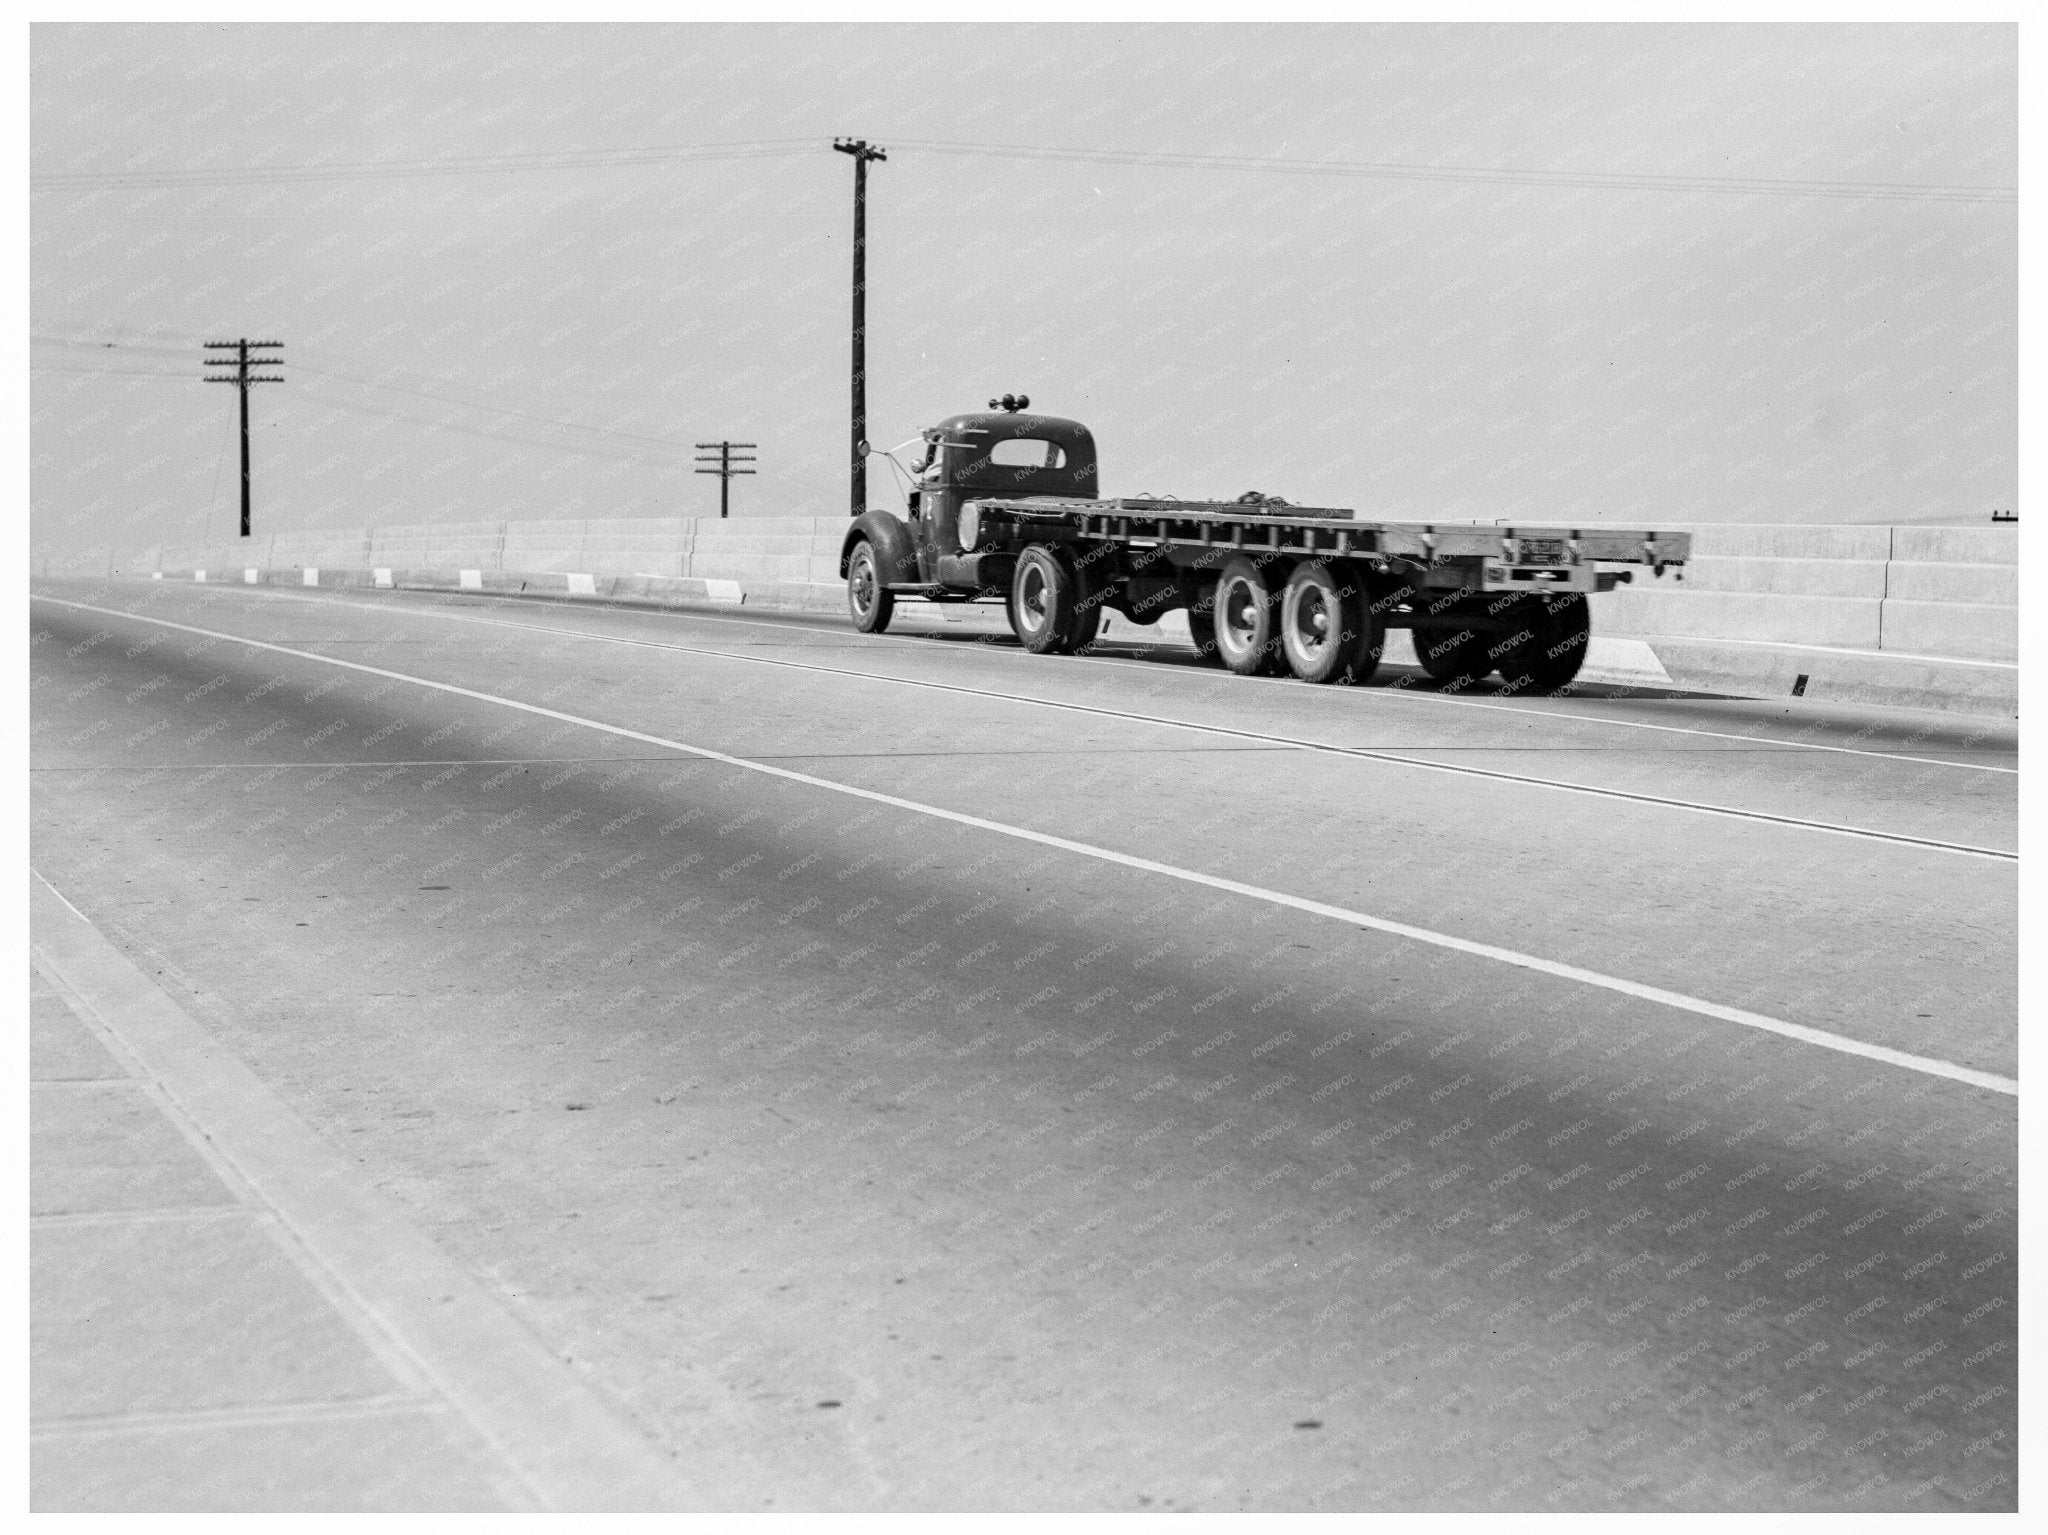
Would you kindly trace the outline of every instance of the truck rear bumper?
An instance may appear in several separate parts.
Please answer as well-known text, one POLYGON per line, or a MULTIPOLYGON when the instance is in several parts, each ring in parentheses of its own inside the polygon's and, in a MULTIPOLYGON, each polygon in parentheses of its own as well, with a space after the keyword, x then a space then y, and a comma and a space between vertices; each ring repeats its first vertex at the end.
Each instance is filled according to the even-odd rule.
POLYGON ((1591 564, 1556 567, 1527 567, 1488 562, 1483 567, 1481 590, 1487 592, 1594 592, 1597 588, 1597 573, 1591 564))

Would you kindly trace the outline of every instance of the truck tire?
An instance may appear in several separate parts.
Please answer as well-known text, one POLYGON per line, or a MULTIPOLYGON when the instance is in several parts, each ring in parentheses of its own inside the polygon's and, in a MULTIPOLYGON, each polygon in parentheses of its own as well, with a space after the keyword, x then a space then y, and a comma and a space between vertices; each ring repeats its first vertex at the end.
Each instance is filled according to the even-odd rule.
POLYGON ((1280 651, 1278 595, 1267 572, 1243 555, 1232 556, 1219 574, 1212 608, 1217 653, 1225 666, 1238 675, 1276 674, 1284 664, 1280 651))
POLYGON ((1518 628, 1528 628, 1531 636, 1504 653, 1499 670, 1509 690, 1547 694, 1573 682, 1583 665, 1590 641, 1590 610, 1583 593, 1538 596, 1529 601, 1525 611, 1518 614, 1518 628))
POLYGON ((1343 680, 1352 685, 1364 685, 1375 675, 1382 661, 1386 634, 1383 611, 1373 600, 1373 587, 1360 580, 1358 624, 1347 660, 1343 680))
POLYGON ((1075 610, 1068 629, 1067 652, 1084 652, 1097 641, 1104 620, 1111 590, 1100 569, 1083 560, 1069 558, 1069 567, 1075 577, 1075 610))
POLYGON ((1302 681, 1319 684, 1348 681, 1362 660, 1366 676, 1377 665, 1378 647, 1367 632, 1370 620, 1365 593, 1351 569, 1315 559, 1296 565, 1281 594, 1279 621, 1282 652, 1289 670, 1302 681))
POLYGON ((1198 664, 1209 666, 1220 664, 1216 649, 1214 610, 1215 585, 1184 572, 1179 597, 1185 611, 1190 641, 1196 652, 1198 664))
POLYGON ((855 627, 859 632, 878 634, 886 631, 893 615, 894 595, 882 582, 880 568, 872 544, 864 539, 855 545, 848 560, 848 604, 855 627))
MULTIPOLYGON (((1025 649, 1035 654, 1061 654, 1073 650, 1080 616, 1080 576, 1062 550, 1053 545, 1038 542, 1027 547, 1018 558, 1008 600, 1008 616, 1013 631, 1025 649)), ((1100 608, 1092 609, 1096 628, 1100 628, 1100 608)))
MULTIPOLYGON (((1375 675, 1383 660, 1389 618, 1417 601, 1416 591, 1406 583, 1385 574, 1368 571, 1365 577, 1365 605, 1358 650, 1349 680, 1356 685, 1362 685, 1375 675)), ((1419 647, 1420 631, 1411 630, 1411 637, 1419 647)))
POLYGON ((1413 639, 1418 659, 1425 672, 1445 690, 1460 691, 1468 689, 1485 678, 1493 668, 1487 656, 1489 638, 1484 631, 1446 626, 1413 630, 1413 639))

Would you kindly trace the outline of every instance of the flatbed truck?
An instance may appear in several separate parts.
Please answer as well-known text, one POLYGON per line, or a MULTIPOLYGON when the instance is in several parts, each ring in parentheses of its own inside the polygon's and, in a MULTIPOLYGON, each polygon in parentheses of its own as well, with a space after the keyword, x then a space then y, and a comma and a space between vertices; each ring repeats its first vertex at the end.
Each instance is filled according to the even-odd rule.
POLYGON ((1095 440, 1080 421, 1028 412, 1028 400, 1006 395, 988 411, 951 416, 921 434, 925 449, 904 516, 873 508, 852 521, 838 563, 856 629, 884 632, 902 596, 943 603, 1002 601, 1018 641, 1034 654, 1071 653, 1095 642, 1105 611, 1145 624, 1182 609, 1199 654, 1242 675, 1285 674, 1313 683, 1364 683, 1379 666, 1388 629, 1409 628, 1422 669, 1444 689, 1465 689, 1496 673, 1510 692, 1552 692, 1573 682, 1585 660, 1590 634, 1589 594, 1632 580, 1631 566, 1648 566, 1657 578, 1684 565, 1691 546, 1687 532, 1556 526, 1373 521, 1348 509, 1298 506, 1253 491, 1233 501, 1099 496, 1095 440))

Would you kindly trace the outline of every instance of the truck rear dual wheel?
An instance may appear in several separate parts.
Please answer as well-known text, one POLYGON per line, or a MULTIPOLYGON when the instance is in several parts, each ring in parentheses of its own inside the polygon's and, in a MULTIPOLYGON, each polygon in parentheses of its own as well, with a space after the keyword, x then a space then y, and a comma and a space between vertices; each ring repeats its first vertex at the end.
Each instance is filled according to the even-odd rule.
POLYGON ((887 628, 893 614, 894 596, 883 583, 878 561, 871 543, 864 539, 855 545, 848 563, 848 604, 856 629, 864 633, 883 633, 887 628))
POLYGON ((1219 573, 1212 607, 1216 652, 1226 668, 1239 675, 1279 674, 1285 664, 1281 649, 1279 599, 1281 594, 1268 573, 1244 555, 1234 555, 1219 573))
POLYGON ((1363 583, 1347 568, 1313 560, 1296 565, 1281 595, 1279 621, 1281 650, 1289 670, 1300 680, 1313 683, 1364 682, 1377 670, 1385 634, 1370 604, 1363 583))
POLYGON ((1415 629, 1413 636, 1418 659, 1425 673, 1447 690, 1460 691, 1469 688, 1484 679, 1494 668, 1487 654, 1491 639, 1485 631, 1447 626, 1415 629))
POLYGON ((1027 547, 1018 558, 1009 594, 1008 615, 1014 633, 1026 650, 1036 654, 1066 654, 1091 644, 1099 632, 1103 610, 1098 596, 1089 591, 1080 568, 1064 548, 1040 542, 1027 547))
POLYGON ((1584 663, 1590 640, 1590 610, 1583 593, 1569 593, 1534 597, 1517 616, 1517 632, 1528 630, 1528 636, 1505 652, 1498 667, 1507 688, 1519 692, 1552 692, 1574 681, 1584 663))

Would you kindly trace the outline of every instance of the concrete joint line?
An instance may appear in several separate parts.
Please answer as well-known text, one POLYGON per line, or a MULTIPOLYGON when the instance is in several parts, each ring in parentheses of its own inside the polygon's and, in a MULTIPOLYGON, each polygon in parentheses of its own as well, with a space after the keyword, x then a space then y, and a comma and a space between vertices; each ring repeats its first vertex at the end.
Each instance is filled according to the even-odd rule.
POLYGON ((590 634, 572 629, 437 612, 434 616, 454 621, 580 638, 589 641, 694 654, 718 659, 964 695, 1130 721, 1463 777, 1485 779, 1697 813, 2004 862, 2017 862, 2018 853, 1805 818, 1710 804, 1465 765, 1433 762, 1369 748, 1337 746, 1305 739, 1081 703, 1049 699, 921 679, 895 677, 777 658, 735 654, 711 648, 590 634))
POLYGON ((417 686, 692 755, 727 766, 882 805, 918 815, 1225 892, 1608 991, 2016 1098, 2020 1087, 2016 1079, 1886 1047, 1586 969, 1086 843, 834 781, 487 692, 264 641, 132 613, 65 602, 71 606, 417 686))
POLYGON ((395 1395, 335 1403, 283 1403, 263 1407, 97 1415, 39 1420, 31 1427, 31 1442, 107 1437, 225 1427, 262 1426, 291 1422, 351 1421, 394 1416, 444 1415, 451 1411, 445 1402, 395 1395))
POLYGON ((161 1207, 139 1210, 122 1210, 32 1215, 30 1223, 33 1228, 103 1227, 224 1221, 238 1221, 259 1225, 274 1220, 268 1212, 247 1204, 232 1203, 218 1205, 161 1207))
MULTIPOLYGON (((1943 768, 2017 776, 2018 769, 1989 764, 1965 762, 1793 739, 1774 738, 1586 714, 1493 703, 1481 699, 1389 688, 1375 691, 1375 701, 1446 707, 1562 720, 1581 725, 1683 735, 1898 762, 1925 768, 1943 768)), ((480 618, 471 613, 445 611, 461 602, 460 594, 422 591, 412 594, 427 599, 418 609, 422 614, 458 622, 495 623, 569 635, 592 642, 697 650, 664 642, 632 640, 614 636, 480 618)), ((789 623, 709 613, 698 609, 655 609, 683 613, 696 622, 787 630, 789 623)), ((1205 692, 1212 697, 1232 686, 1271 688, 1274 680, 1242 678, 1229 674, 1207 673, 1213 683, 1205 692)), ((1142 670, 1155 679, 1159 668, 1148 662, 1093 656, 1070 658, 1090 666, 1142 670)), ((617 612, 649 611, 640 605, 600 602, 592 604, 570 604, 617 612)), ((1043 658, 1027 657, 1014 651, 979 648, 982 654, 1029 661, 1032 665, 1044 665, 1043 658)), ((295 592, 272 592, 257 600, 267 601, 315 601, 295 592)), ((534 599, 506 593, 504 600, 480 604, 492 608, 516 603, 530 605, 534 599)), ((389 610, 361 602, 339 601, 336 605, 380 612, 389 610)), ((879 646, 898 640, 917 641, 912 635, 873 638, 872 645, 879 646)), ((2011 663, 1969 662, 1960 664, 2016 667, 2011 663)), ((1310 690, 1340 698, 1344 690, 1310 690)), ((1858 655, 1893 656, 1886 652, 1850 652, 1858 655)), ((725 652, 702 650, 696 653, 730 655, 725 652)), ((1715 641, 1719 643, 1771 643, 1763 642, 1715 641)), ((1645 642, 1667 637, 1647 636, 1645 642)), ((1936 658, 1900 657, 1904 659, 1942 659, 1936 658)), ((1789 647, 1823 649, 1828 647, 1789 647)))
POLYGON ((503 1461, 538 1506, 556 1510, 640 1510, 700 1507, 673 1464, 603 1403, 493 1295, 364 1183, 360 1175, 38 874, 30 890, 37 959, 80 999, 207 1136, 215 1149, 503 1461))

